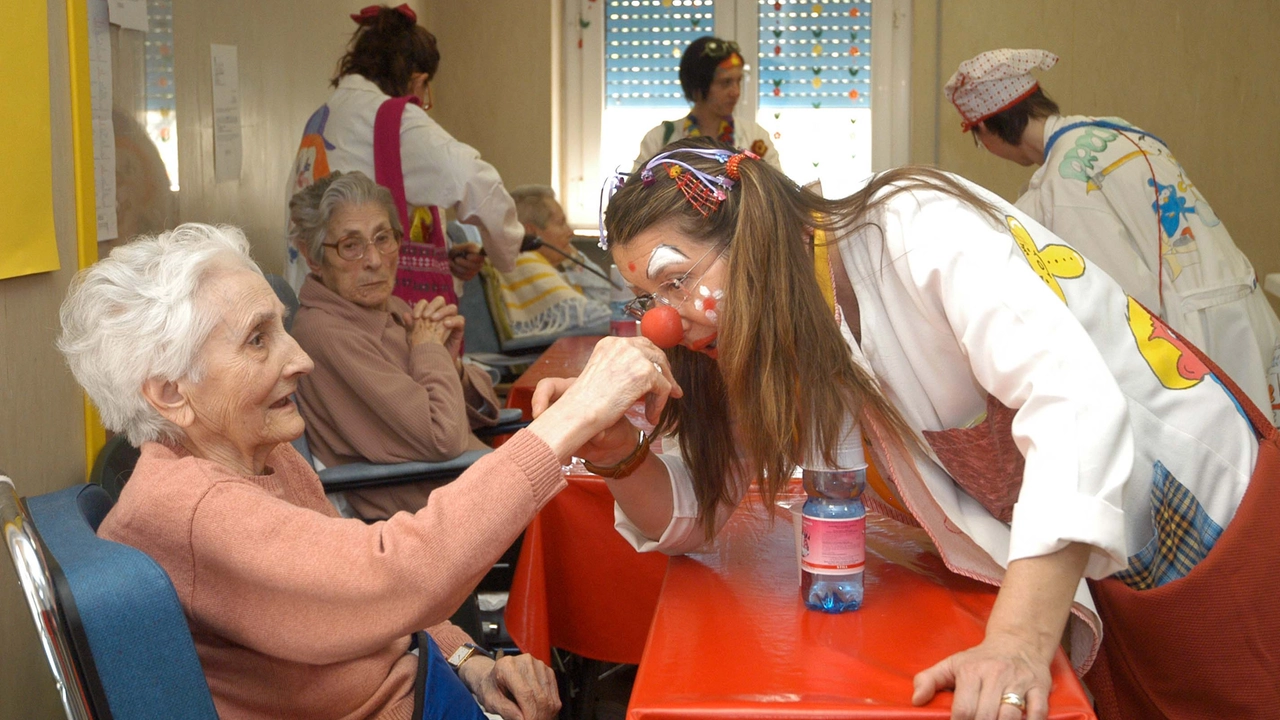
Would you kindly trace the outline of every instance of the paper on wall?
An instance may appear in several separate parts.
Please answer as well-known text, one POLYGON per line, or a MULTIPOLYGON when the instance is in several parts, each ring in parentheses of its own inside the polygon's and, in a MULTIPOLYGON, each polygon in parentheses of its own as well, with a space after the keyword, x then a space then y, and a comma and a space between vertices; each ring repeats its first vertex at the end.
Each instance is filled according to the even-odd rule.
POLYGON ((122 28, 147 32, 149 28, 148 16, 146 0, 109 0, 108 10, 110 23, 118 25, 122 28))
POLYGON ((109 0, 90 0, 88 4, 89 50, 96 211, 99 242, 115 239, 118 234, 117 217, 115 136, 112 118, 113 92, 112 64, 109 21, 109 0))
POLYGON ((239 179, 241 169, 242 145, 238 74, 237 46, 211 44, 211 52, 215 178, 215 182, 239 179))

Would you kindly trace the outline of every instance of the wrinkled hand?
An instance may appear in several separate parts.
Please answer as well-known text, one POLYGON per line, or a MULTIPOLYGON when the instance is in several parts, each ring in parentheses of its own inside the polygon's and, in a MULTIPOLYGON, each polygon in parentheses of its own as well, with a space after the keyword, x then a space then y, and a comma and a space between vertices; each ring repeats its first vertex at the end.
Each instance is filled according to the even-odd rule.
POLYGON ((575 379, 550 378, 540 381, 532 397, 531 408, 535 419, 554 410, 564 412, 564 421, 582 425, 587 434, 577 446, 567 450, 593 462, 610 463, 623 457, 635 447, 636 431, 623 415, 637 400, 644 399, 646 418, 656 424, 668 398, 681 398, 684 392, 674 380, 665 354, 650 341, 641 337, 606 337, 599 341, 581 374, 575 379))
MULTIPOLYGON (((561 706, 555 675, 550 667, 528 654, 503 657, 494 662, 489 661, 491 666, 471 689, 487 712, 498 714, 506 720, 551 720, 556 717, 561 706)), ((467 666, 484 658, 466 662, 463 667, 467 666)))
POLYGON ((1019 694, 1025 701, 1027 720, 1046 720, 1048 713, 1048 697, 1051 687, 1050 664, 1034 646, 1012 635, 989 635, 980 645, 951 656, 916 675, 914 679, 913 704, 922 705, 930 701, 939 690, 954 688, 951 720, 1021 720, 1023 712, 1013 705, 1001 703, 1002 695, 1011 692, 1019 694))
POLYGON ((451 274, 463 282, 467 282, 478 274, 485 261, 485 257, 480 246, 474 243, 463 243, 449 248, 448 253, 451 274))
POLYGON ((430 301, 420 300, 404 318, 405 324, 409 329, 409 341, 412 346, 427 343, 437 343, 443 345, 456 359, 460 354, 466 320, 458 314, 456 305, 447 304, 443 297, 436 297, 430 301))

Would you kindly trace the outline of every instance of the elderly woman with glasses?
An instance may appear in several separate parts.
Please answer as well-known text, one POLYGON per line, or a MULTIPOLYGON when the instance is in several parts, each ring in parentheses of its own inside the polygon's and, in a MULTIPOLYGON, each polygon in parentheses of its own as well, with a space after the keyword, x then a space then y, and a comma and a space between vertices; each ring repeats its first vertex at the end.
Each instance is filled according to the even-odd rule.
MULTIPOLYGON (((353 462, 443 461, 484 446, 471 429, 496 424, 499 405, 489 376, 481 369, 461 362, 461 349, 465 320, 440 297, 411 306, 394 295, 402 230, 390 193, 359 172, 334 173, 294 195, 290 203, 291 241, 305 251, 310 271, 299 293, 300 306, 291 332, 315 363, 315 370, 299 383, 299 399, 313 453, 327 467, 353 462)), ((424 482, 346 492, 352 509, 363 518, 385 518, 400 510, 415 511, 424 505, 433 485, 424 482)))
MULTIPOLYGON (((246 238, 234 228, 189 224, 161 236, 135 239, 76 277, 61 310, 60 348, 109 429, 126 435, 142 454, 126 488, 99 528, 100 536, 144 550, 168 572, 184 609, 218 714, 223 720, 481 718, 473 693, 488 711, 524 720, 552 718, 560 706, 552 670, 528 656, 489 659, 463 648, 467 635, 446 622, 481 577, 541 507, 566 485, 560 468, 574 450, 617 421, 639 398, 648 398, 654 420, 669 394, 679 394, 661 352, 642 338, 612 339, 600 344, 569 397, 432 497, 429 507, 372 524, 337 516, 312 469, 289 443, 303 432, 303 422, 291 398, 313 363, 284 328, 284 308, 249 255, 246 238)), ((390 244, 377 228, 367 228, 366 242, 390 244)))
POLYGON ((752 119, 735 117, 745 70, 744 60, 737 43, 710 36, 703 36, 692 42, 682 55, 679 70, 679 79, 684 96, 692 105, 690 113, 682 119, 662 122, 644 136, 633 171, 639 170, 642 164, 669 143, 688 137, 710 137, 733 146, 750 150, 776 169, 781 170, 780 160, 767 131, 752 119))

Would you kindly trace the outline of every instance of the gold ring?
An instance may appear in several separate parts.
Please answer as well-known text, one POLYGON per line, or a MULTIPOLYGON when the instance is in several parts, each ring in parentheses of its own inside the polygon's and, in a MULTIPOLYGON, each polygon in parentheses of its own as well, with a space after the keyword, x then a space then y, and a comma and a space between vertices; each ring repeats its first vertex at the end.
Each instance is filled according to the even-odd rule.
POLYGON ((1000 703, 1010 705, 1025 713, 1026 709, 1026 703, 1022 696, 1013 692, 1006 692, 1001 698, 1000 703))

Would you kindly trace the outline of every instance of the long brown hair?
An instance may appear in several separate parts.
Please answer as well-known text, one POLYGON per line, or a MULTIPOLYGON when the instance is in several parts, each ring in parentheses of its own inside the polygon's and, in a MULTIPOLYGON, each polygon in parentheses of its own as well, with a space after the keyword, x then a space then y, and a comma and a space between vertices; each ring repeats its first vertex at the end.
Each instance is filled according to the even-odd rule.
MULTIPOLYGON (((846 416, 867 416, 893 431, 900 450, 920 442, 897 410, 879 391, 877 381, 855 362, 817 282, 808 238, 816 228, 836 239, 869 224, 872 213, 895 195, 926 190, 946 193, 998 218, 995 207, 947 174, 928 167, 905 167, 881 173, 852 196, 831 201, 802 188, 762 161, 744 158, 739 165, 740 180, 716 210, 704 216, 689 202, 663 166, 654 170, 649 186, 634 172, 610 201, 605 221, 610 245, 625 246, 644 230, 659 223, 670 223, 682 234, 707 247, 727 243, 728 271, 719 324, 718 361, 679 346, 668 351, 675 377, 685 391, 684 397, 667 403, 657 431, 678 433, 680 447, 691 472, 704 531, 709 539, 714 532, 716 505, 731 502, 730 471, 757 479, 768 508, 796 469, 818 447, 829 464, 846 416)), ((711 176, 725 175, 724 160, 682 152, 677 159, 711 176)), ((662 150, 732 148, 707 138, 690 138, 669 145, 662 150)))

